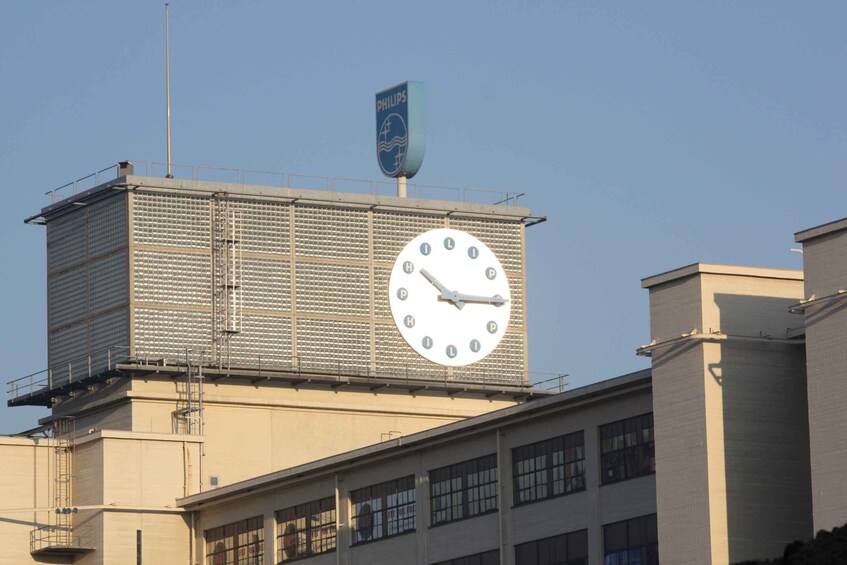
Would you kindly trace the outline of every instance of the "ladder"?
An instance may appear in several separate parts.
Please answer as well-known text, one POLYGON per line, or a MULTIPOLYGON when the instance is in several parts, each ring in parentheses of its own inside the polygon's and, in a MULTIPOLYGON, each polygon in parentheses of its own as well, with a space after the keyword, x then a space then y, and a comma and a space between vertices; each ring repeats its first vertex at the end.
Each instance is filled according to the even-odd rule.
POLYGON ((239 213, 231 207, 228 193, 220 192, 214 194, 213 207, 212 268, 213 272, 213 361, 219 368, 230 367, 230 345, 232 336, 241 332, 242 324, 242 262, 240 242, 241 221, 239 213))
POLYGON ((55 525, 53 545, 60 546, 71 546, 73 523, 71 510, 72 504, 73 464, 75 424, 72 417, 58 418, 53 424, 52 434, 49 439, 52 449, 54 485, 53 500, 55 525))
POLYGON ((203 435, 203 429, 203 355, 202 351, 197 363, 192 361, 188 348, 185 359, 187 368, 184 380, 176 382, 178 395, 177 408, 173 413, 174 433, 193 435, 203 435))

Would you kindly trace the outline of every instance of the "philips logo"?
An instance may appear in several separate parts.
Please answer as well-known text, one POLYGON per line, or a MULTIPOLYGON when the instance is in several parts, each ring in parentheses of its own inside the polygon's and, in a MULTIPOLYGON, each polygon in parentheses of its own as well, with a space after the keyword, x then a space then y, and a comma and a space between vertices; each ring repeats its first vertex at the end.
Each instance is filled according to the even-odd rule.
POLYGON ((411 178, 417 173, 423 158, 425 146, 425 135, 423 107, 423 84, 415 81, 400 84, 375 94, 374 100, 375 116, 377 160, 382 173, 389 177, 397 178, 402 177, 411 178))
POLYGON ((398 105, 406 103, 407 99, 407 95, 405 91, 400 91, 377 100, 377 113, 392 109, 398 105))
POLYGON ((391 176, 399 172, 405 160, 408 143, 408 134, 405 122, 399 114, 392 112, 383 122, 379 131, 377 150, 380 167, 386 175, 391 176))

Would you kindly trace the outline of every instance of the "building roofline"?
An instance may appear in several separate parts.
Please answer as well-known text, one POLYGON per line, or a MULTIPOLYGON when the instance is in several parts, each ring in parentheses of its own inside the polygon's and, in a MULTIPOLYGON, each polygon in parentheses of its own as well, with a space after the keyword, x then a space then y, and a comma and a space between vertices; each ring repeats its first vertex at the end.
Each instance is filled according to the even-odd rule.
POLYGON ((794 234, 795 242, 802 243, 828 234, 847 229, 847 218, 838 220, 797 232, 794 234))
POLYGON ((788 280, 803 281, 803 270, 730 265, 724 264, 703 263, 699 262, 641 279, 641 288, 648 288, 698 274, 714 274, 788 280))
POLYGON ((478 433, 508 421, 543 411, 561 409, 567 406, 598 400, 652 386, 651 369, 645 369, 544 398, 494 411, 428 430, 320 459, 300 465, 266 474, 177 500, 177 505, 191 510, 207 505, 224 503, 229 499, 273 488, 281 484, 302 480, 303 476, 308 474, 316 477, 334 472, 340 467, 348 469, 352 466, 372 464, 378 459, 391 456, 397 452, 429 443, 449 441, 454 438, 470 432, 478 433))
POLYGON ((463 215, 525 222, 529 224, 544 221, 545 217, 532 215, 529 208, 517 206, 403 197, 325 190, 291 188, 208 181, 128 175, 115 179, 51 204, 41 209, 40 213, 26 219, 25 223, 42 223, 54 217, 107 196, 109 192, 120 190, 167 193, 200 196, 209 196, 219 193, 226 193, 232 197, 283 202, 381 210, 429 213, 437 215, 463 215))

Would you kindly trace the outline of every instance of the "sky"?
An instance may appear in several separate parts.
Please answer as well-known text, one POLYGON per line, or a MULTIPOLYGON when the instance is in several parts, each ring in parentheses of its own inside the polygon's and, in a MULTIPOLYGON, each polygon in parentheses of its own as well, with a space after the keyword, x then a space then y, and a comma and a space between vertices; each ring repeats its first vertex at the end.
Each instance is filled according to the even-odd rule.
MULTIPOLYGON (((642 278, 699 261, 786 268, 803 266, 792 233, 847 216, 844 197, 847 114, 847 2, 520 2, 496 1, 226 2, 173 0, 170 10, 173 162, 380 180, 375 154, 373 93, 408 79, 426 83, 427 150, 417 183, 525 192, 520 202, 549 221, 527 230, 529 369, 533 374, 566 373, 571 388, 650 366, 633 351, 649 340, 648 293, 639 287, 642 278)), ((45 229, 21 222, 49 202, 44 192, 121 160, 165 161, 164 6, 157 2, 31 2, 0 2, 0 168, 4 197, 0 212, 0 350, 3 382, 46 369, 45 229)), ((5 407, 6 387, 0 409, 0 434, 33 428, 46 409, 5 407)))

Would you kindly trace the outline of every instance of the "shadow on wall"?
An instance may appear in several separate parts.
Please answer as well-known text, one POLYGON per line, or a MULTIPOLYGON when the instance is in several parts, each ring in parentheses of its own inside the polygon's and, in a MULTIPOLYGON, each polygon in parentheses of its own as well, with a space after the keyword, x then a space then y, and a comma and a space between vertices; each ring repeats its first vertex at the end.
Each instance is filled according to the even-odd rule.
MULTIPOLYGON (((775 556, 792 540, 809 538, 812 533, 811 489, 805 351, 801 340, 796 344, 760 341, 734 341, 730 339, 707 348, 706 361, 709 373, 721 388, 723 423, 729 562, 775 556)), ((715 300, 719 313, 719 330, 731 336, 767 336, 783 340, 792 323, 794 327, 802 325, 802 316, 787 313, 796 300, 770 297, 717 294, 715 300)))

